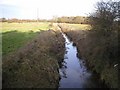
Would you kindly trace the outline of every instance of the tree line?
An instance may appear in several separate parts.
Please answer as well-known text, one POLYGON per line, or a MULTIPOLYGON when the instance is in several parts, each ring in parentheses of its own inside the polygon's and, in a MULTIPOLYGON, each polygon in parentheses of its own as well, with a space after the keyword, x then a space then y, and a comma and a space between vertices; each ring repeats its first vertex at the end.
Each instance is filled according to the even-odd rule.
POLYGON ((13 19, 0 18, 0 22, 10 22, 8 23, 16 22, 20 23, 21 22, 50 22, 54 23, 52 22, 63 23, 68 23, 81 24, 88 24, 89 22, 89 17, 79 16, 72 16, 70 17, 65 16, 61 17, 53 17, 53 18, 48 20, 44 19, 37 19, 39 20, 31 19, 33 20, 27 19, 23 19, 11 18, 13 19))

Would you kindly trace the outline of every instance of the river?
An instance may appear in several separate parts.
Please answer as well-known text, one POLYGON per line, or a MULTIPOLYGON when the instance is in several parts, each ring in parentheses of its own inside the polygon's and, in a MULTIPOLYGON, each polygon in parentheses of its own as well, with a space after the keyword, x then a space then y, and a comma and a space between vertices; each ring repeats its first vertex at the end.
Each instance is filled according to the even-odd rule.
POLYGON ((59 71, 61 78, 59 82, 59 89, 57 90, 60 90, 62 88, 97 88, 102 86, 98 83, 98 81, 94 79, 92 78, 94 78, 92 73, 89 71, 85 65, 85 64, 84 60, 79 59, 77 56, 77 47, 75 46, 73 46, 73 42, 69 40, 67 36, 63 33, 62 34, 65 40, 65 49, 66 47, 63 63, 62 61, 62 66, 59 70, 59 71))

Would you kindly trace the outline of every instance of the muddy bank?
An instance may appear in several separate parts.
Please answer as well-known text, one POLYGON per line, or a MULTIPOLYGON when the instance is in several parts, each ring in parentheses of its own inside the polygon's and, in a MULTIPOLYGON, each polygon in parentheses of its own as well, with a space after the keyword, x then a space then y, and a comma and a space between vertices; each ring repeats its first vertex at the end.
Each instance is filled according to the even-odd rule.
MULTIPOLYGON (((88 68, 89 67, 90 70, 95 73, 95 77, 97 75, 96 79, 97 78, 99 78, 100 82, 102 81, 103 85, 105 85, 105 87, 114 88, 118 88, 118 66, 115 66, 117 62, 110 63, 110 61, 112 61, 118 58, 116 57, 111 58, 112 56, 113 55, 109 53, 110 49, 113 49, 113 53, 114 51, 115 53, 114 48, 114 47, 109 48, 111 47, 109 45, 110 43, 112 47, 112 40, 108 41, 109 40, 106 40, 110 38, 104 38, 100 37, 100 39, 97 35, 95 36, 94 32, 96 31, 76 30, 72 30, 65 24, 59 24, 59 25, 61 28, 74 43, 75 46, 76 44, 78 51, 78 56, 82 57, 82 60, 83 58, 86 62, 88 68), (109 42, 109 44, 107 44, 105 43, 109 42)), ((118 42, 113 41, 116 43, 118 42)))
POLYGON ((17 51, 3 58, 2 63, 3 61, 2 70, 2 87, 5 88, 56 88, 58 87, 59 77, 59 65, 58 63, 62 62, 62 61, 64 54, 64 39, 59 31, 47 30, 49 31, 44 31, 39 34, 35 39, 28 43, 17 51))

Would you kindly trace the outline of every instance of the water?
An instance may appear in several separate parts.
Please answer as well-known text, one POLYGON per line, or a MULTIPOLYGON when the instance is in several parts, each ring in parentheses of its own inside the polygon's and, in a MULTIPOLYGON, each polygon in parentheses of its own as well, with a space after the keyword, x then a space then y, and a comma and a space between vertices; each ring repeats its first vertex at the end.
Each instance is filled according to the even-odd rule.
POLYGON ((73 46, 73 42, 70 41, 65 34, 62 33, 64 38, 65 38, 65 45, 66 51, 64 52, 66 52, 64 56, 64 60, 62 64, 62 68, 59 69, 60 74, 61 78, 59 84, 59 89, 62 88, 92 88, 99 87, 96 85, 96 81, 95 83, 94 80, 91 79, 92 75, 92 73, 88 71, 86 67, 85 66, 84 60, 80 60, 77 56, 77 50, 76 46, 73 46))

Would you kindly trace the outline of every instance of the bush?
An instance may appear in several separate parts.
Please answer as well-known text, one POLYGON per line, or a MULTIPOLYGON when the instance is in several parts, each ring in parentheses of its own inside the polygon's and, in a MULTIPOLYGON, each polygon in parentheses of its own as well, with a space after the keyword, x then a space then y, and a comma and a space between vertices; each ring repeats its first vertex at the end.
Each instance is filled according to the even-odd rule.
POLYGON ((90 41, 96 43, 90 46, 91 48, 92 46, 93 52, 95 48, 97 48, 99 49, 94 51, 101 53, 99 54, 93 54, 94 58, 95 56, 94 61, 91 57, 91 61, 93 61, 97 62, 94 64, 96 64, 94 68, 95 68, 96 72, 100 73, 101 74, 102 72, 101 78, 105 80, 106 83, 110 85, 110 87, 114 88, 117 87, 118 82, 117 82, 116 78, 118 77, 118 71, 114 65, 118 64, 120 57, 118 55, 118 38, 118 31, 120 30, 119 25, 120 27, 120 1, 118 2, 109 1, 107 2, 99 2, 97 3, 96 12, 92 14, 91 13, 90 19, 90 23, 92 27, 92 31, 94 31, 91 35, 91 32, 88 36, 93 40, 90 41), (115 71, 112 73, 109 71, 111 70, 115 71), (101 48, 101 49, 99 52, 98 50, 101 48), (105 73, 105 72, 109 72, 110 73, 105 73), (102 68, 100 67, 103 66, 102 68))

